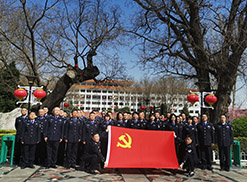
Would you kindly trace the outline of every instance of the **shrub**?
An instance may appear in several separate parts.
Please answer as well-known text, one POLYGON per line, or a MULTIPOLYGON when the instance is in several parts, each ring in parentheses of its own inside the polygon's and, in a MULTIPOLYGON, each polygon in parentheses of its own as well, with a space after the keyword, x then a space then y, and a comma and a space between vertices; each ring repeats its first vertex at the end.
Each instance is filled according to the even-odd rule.
POLYGON ((233 128, 234 137, 247 137, 247 117, 242 117, 234 119, 231 123, 233 128))

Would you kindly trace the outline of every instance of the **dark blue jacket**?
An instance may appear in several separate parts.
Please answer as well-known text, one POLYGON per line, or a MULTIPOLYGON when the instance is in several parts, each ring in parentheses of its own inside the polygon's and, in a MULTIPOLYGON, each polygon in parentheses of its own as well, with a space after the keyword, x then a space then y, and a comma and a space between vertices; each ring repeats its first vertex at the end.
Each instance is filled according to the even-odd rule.
POLYGON ((46 117, 42 117, 38 116, 37 119, 39 123, 40 131, 43 138, 43 135, 47 129, 47 123, 48 125, 47 118, 46 117))
POLYGON ((88 142, 89 142, 91 138, 94 133, 99 133, 100 135, 100 126, 101 124, 96 120, 93 121, 95 122, 91 122, 88 118, 85 122, 84 128, 85 130, 85 141, 88 142))
POLYGON ((63 139, 64 133, 64 119, 62 117, 58 116, 59 117, 51 116, 49 118, 48 116, 47 123, 47 129, 45 133, 44 132, 44 137, 46 137, 49 139, 47 140, 54 141, 60 141, 58 140, 63 139))
POLYGON ((27 119, 23 125, 21 131, 21 136, 20 138, 21 142, 24 142, 24 144, 37 144, 40 140, 40 132, 39 123, 37 119, 34 119, 34 120, 33 124, 32 121, 29 119, 27 119))
POLYGON ((186 123, 184 126, 183 131, 183 140, 185 140, 186 136, 190 135, 189 136, 191 137, 193 144, 198 144, 198 138, 197 129, 196 125, 190 125, 186 123))
POLYGON ((82 139, 81 122, 77 117, 75 122, 74 119, 75 118, 68 118, 65 125, 65 130, 64 139, 67 140, 69 141, 67 142, 75 143, 82 139))
POLYGON ((21 130, 23 125, 26 119, 27 121, 28 117, 26 115, 25 117, 21 116, 19 117, 17 117, 15 122, 16 134, 16 140, 19 141, 20 140, 21 130))
POLYGON ((212 123, 207 122, 207 123, 204 127, 204 122, 201 122, 197 124, 197 128, 198 134, 199 145, 204 146, 211 146, 212 143, 215 143, 215 129, 212 123))
POLYGON ((233 134, 231 125, 227 123, 226 122, 224 126, 221 122, 219 123, 215 126, 215 130, 216 142, 218 145, 219 146, 229 147, 229 146, 233 144, 233 134))

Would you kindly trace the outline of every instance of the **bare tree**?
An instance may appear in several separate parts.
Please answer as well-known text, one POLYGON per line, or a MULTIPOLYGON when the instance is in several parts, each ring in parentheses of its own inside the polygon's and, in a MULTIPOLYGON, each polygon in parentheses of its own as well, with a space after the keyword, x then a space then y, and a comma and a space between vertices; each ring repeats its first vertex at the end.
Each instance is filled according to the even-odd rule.
POLYGON ((65 96, 69 88, 75 83, 82 82, 89 79, 95 79, 100 73, 99 68, 95 66, 93 58, 96 56, 103 56, 96 53, 102 49, 115 41, 121 31, 120 23, 118 19, 119 15, 117 9, 112 8, 106 9, 103 0, 88 1, 86 0, 46 0, 35 4, 34 2, 31 3, 26 0, 19 0, 19 4, 13 0, 13 4, 6 0, 4 3, 10 5, 5 9, 0 18, 0 35, 2 39, 11 49, 12 53, 18 60, 20 70, 25 74, 30 74, 36 76, 36 84, 39 86, 43 85, 45 78, 48 82, 52 78, 57 77, 57 82, 52 92, 43 100, 43 105, 47 106, 51 108, 58 106, 65 96))
POLYGON ((228 112, 228 107, 231 102, 230 96, 233 86, 236 81, 237 71, 243 73, 243 69, 245 68, 246 62, 243 58, 247 45, 247 3, 243 0, 224 1, 220 3, 213 0, 170 0, 166 1, 160 0, 133 0, 136 4, 139 10, 138 15, 133 21, 134 26, 129 32, 142 40, 142 52, 141 60, 144 65, 155 68, 157 72, 161 72, 167 75, 172 74, 179 75, 188 78, 192 78, 198 80, 197 85, 200 90, 207 91, 211 90, 213 84, 216 88, 216 95, 219 101, 214 105, 215 109, 212 113, 212 121, 215 123, 220 114, 228 112))

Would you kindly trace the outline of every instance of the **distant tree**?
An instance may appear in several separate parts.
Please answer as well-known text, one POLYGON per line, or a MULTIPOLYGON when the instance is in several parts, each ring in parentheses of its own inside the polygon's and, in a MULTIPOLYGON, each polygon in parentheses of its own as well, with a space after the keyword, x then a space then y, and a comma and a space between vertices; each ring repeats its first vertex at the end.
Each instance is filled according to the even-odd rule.
POLYGON ((19 80, 20 74, 16 67, 15 62, 11 62, 10 64, 6 64, 1 68, 0 69, 1 70, 0 73, 0 112, 8 112, 12 110, 16 107, 15 103, 17 100, 13 93, 15 89, 16 89, 18 84, 17 84, 19 80))
POLYGON ((122 113, 126 112, 129 113, 130 112, 130 108, 128 107, 124 107, 122 108, 118 109, 120 108, 115 109, 116 112, 124 112, 122 113))
POLYGON ((168 107, 166 103, 162 103, 160 107, 160 114, 166 116, 168 111, 168 107))
POLYGON ((181 112, 180 113, 180 114, 185 113, 186 117, 190 116, 189 109, 188 111, 188 106, 189 105, 185 104, 181 112))

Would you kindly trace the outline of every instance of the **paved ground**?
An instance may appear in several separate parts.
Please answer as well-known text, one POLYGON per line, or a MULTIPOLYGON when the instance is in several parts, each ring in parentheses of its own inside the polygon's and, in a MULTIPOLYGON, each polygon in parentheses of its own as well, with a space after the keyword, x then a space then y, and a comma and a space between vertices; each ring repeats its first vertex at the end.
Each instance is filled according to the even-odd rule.
POLYGON ((56 181, 77 182, 81 181, 100 182, 123 181, 128 182, 149 182, 168 181, 172 182, 175 181, 179 182, 186 181, 194 181, 223 182, 232 181, 236 182, 238 181, 243 182, 247 182, 247 169, 245 163, 241 169, 237 168, 232 168, 230 172, 220 171, 218 165, 213 165, 214 172, 206 170, 202 170, 198 169, 195 170, 195 176, 188 178, 186 173, 182 170, 175 170, 153 169, 105 169, 102 174, 92 175, 85 172, 79 171, 72 169, 64 169, 63 167, 59 167, 56 169, 46 169, 39 166, 35 166, 35 169, 28 169, 30 168, 22 169, 16 167, 0 166, 0 182, 51 182, 56 181))

